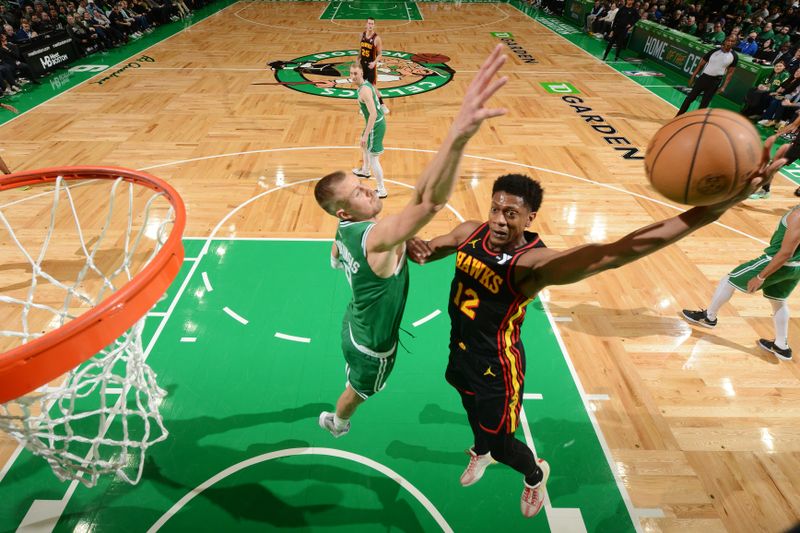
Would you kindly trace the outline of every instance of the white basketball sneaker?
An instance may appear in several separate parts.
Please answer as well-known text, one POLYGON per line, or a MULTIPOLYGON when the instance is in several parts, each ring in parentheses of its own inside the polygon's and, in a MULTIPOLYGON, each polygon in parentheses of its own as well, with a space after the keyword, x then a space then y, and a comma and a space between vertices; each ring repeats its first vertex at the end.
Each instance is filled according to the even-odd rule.
POLYGON ((490 465, 496 462, 489 453, 482 455, 477 455, 472 447, 465 452, 470 456, 469 464, 460 477, 460 484, 465 487, 473 485, 481 479, 486 468, 490 465))
POLYGON ((531 486, 523 481, 524 486, 521 498, 521 511, 524 517, 529 518, 536 516, 541 509, 544 503, 546 495, 546 484, 548 480, 550 472, 549 464, 543 459, 538 459, 537 462, 543 473, 543 478, 538 484, 531 486))

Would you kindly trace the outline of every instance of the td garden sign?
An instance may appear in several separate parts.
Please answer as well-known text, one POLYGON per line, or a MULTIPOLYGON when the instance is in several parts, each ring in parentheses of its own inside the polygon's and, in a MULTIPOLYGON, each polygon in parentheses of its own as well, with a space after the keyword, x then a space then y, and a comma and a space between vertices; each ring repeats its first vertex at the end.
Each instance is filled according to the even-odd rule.
MULTIPOLYGON (((358 96, 356 89, 349 78, 349 68, 354 61, 358 61, 359 50, 353 49, 316 53, 289 60, 272 61, 268 65, 275 74, 276 85, 283 85, 290 89, 317 96, 354 99, 358 96)), ((450 59, 440 54, 424 53, 416 54, 408 52, 384 50, 377 71, 377 84, 381 94, 385 98, 403 97, 427 92, 440 88, 451 81, 455 73, 446 63, 450 59)))

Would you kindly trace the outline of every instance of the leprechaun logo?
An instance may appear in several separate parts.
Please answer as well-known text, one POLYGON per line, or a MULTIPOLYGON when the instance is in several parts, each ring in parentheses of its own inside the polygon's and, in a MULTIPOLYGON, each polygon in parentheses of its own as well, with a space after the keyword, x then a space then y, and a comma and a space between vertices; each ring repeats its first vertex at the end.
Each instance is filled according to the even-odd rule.
MULTIPOLYGON (((269 85, 282 85, 304 93, 327 97, 356 99, 357 95, 355 88, 349 78, 349 68, 354 61, 358 61, 359 50, 342 50, 312 54, 287 61, 274 61, 267 64, 274 71, 276 82, 269 85)), ((446 63, 450 58, 440 54, 416 54, 405 52, 384 50, 377 70, 378 88, 384 98, 402 97, 431 91, 439 88, 451 81, 455 73, 446 63)))

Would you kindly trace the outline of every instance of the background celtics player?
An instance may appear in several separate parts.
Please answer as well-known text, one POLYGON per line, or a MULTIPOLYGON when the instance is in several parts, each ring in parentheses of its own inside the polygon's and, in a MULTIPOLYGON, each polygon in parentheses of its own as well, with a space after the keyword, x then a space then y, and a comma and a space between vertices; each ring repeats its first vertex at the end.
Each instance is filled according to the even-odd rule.
MULTIPOLYGON (((769 244, 761 256, 738 266, 720 281, 717 287, 707 310, 683 310, 682 314, 687 321, 709 328, 714 328, 718 324, 717 314, 720 308, 732 297, 734 290, 751 293, 760 290, 772 305, 775 330, 775 340, 760 339, 756 342, 761 348, 773 353, 777 357, 784 360, 792 360, 792 351, 788 344, 789 309, 786 301, 800 280, 800 206, 796 206, 782 216, 769 244)), ((788 145, 783 145, 784 152, 788 145)))
POLYGON ((379 198, 384 198, 388 196, 383 179, 383 170, 378 157, 384 152, 383 144, 386 128, 386 124, 375 87, 368 81, 364 79, 363 70, 359 63, 353 63, 350 67, 350 76, 352 81, 358 88, 358 100, 360 112, 367 122, 360 138, 360 144, 363 154, 363 167, 352 169, 355 175, 361 177, 369 177, 374 172, 377 185, 377 193, 379 198))
POLYGON ((409 204, 397 214, 378 219, 383 203, 371 187, 365 186, 355 175, 340 171, 324 176, 315 186, 315 199, 325 211, 340 219, 332 252, 332 266, 343 269, 352 290, 352 297, 344 317, 342 327, 342 348, 347 365, 347 384, 336 405, 335 413, 321 412, 319 425, 338 438, 349 431, 351 416, 362 402, 383 388, 395 364, 399 328, 406 301, 408 286, 408 275, 405 241, 413 236, 445 206, 452 192, 465 146, 484 120, 505 114, 505 109, 483 108, 488 99, 506 83, 507 78, 494 78, 507 57, 502 54, 502 45, 498 45, 486 60, 469 86, 461 107, 440 149, 420 176, 409 204))

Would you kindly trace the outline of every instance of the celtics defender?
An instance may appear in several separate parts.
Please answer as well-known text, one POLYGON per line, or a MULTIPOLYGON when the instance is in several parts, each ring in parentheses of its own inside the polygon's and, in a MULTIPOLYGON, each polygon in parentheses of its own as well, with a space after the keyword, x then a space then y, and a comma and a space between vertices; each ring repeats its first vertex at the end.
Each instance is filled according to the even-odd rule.
MULTIPOLYGON (((359 54, 360 64, 364 73, 365 79, 371 83, 377 90, 377 71, 382 55, 382 40, 375 31, 375 18, 367 18, 365 30, 361 36, 359 48, 359 54)), ((389 110, 384 104, 383 100, 378 92, 379 101, 381 110, 386 114, 389 114, 389 110)))
POLYGON ((506 110, 484 108, 484 104, 506 82, 506 78, 495 79, 495 75, 505 60, 501 46, 497 46, 484 63, 468 88, 462 105, 441 148, 419 178, 409 204, 400 212, 378 220, 383 202, 370 187, 364 186, 356 176, 340 171, 324 176, 315 187, 315 199, 324 210, 339 220, 331 261, 333 266, 342 268, 352 289, 352 297, 344 317, 342 327, 342 348, 347 365, 347 384, 337 403, 335 413, 321 412, 319 425, 338 438, 349 431, 351 417, 361 403, 383 388, 395 364, 399 327, 405 305, 408 286, 405 241, 414 235, 444 207, 452 192, 465 145, 485 119, 502 115, 506 110))
POLYGON ((683 316, 687 321, 709 328, 714 328, 718 324, 717 314, 720 308, 732 297, 734 289, 750 293, 761 290, 765 298, 769 299, 773 309, 773 317, 775 328, 775 340, 759 339, 758 345, 783 360, 792 360, 792 351, 788 344, 789 309, 786 301, 800 280, 800 205, 793 208, 783 216, 762 255, 737 267, 720 281, 707 310, 683 310, 683 316))
POLYGON ((352 169, 355 175, 361 177, 370 177, 370 172, 374 171, 377 184, 377 196, 382 199, 388 196, 383 179, 383 170, 378 157, 384 152, 383 141, 386 129, 386 122, 378 100, 377 91, 372 84, 364 79, 364 71, 358 63, 353 63, 350 68, 350 78, 358 88, 358 100, 360 112, 367 122, 360 138, 360 145, 363 152, 363 167, 352 169))

